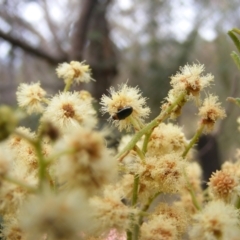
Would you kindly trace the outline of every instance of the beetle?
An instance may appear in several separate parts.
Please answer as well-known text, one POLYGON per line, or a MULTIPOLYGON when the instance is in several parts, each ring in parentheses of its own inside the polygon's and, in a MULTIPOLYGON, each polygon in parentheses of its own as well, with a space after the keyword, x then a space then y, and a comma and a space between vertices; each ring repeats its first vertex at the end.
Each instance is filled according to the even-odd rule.
POLYGON ((134 109, 130 106, 127 106, 123 108, 118 110, 119 111, 115 113, 112 117, 113 120, 123 120, 132 114, 133 110, 134 109))

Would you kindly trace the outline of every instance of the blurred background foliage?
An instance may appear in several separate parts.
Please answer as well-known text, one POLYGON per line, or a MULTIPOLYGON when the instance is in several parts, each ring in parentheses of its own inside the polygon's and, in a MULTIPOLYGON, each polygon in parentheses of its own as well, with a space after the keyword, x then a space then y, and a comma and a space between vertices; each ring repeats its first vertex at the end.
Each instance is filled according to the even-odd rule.
MULTIPOLYGON (((228 96, 236 97, 240 95, 240 82, 238 70, 230 57, 230 53, 235 47, 227 35, 227 31, 240 25, 240 6, 237 0, 210 1, 184 0, 76 0, 0 0, 0 102, 16 106, 15 92, 19 83, 41 81, 43 87, 51 94, 55 93, 62 89, 64 83, 56 77, 55 70, 58 63, 71 60, 86 61, 92 67, 93 77, 97 81, 85 86, 76 86, 75 89, 87 88, 98 101, 102 94, 106 94, 108 87, 127 82, 133 86, 138 85, 149 99, 148 103, 152 110, 152 118, 159 112, 160 104, 167 95, 169 88, 169 77, 177 72, 179 67, 192 62, 205 64, 207 74, 210 71, 215 77, 215 84, 210 90, 218 95, 223 105, 227 110, 228 116, 218 127, 213 135, 218 140, 221 159, 225 160, 234 154, 234 150, 240 143, 236 120, 239 114, 239 109, 225 101, 228 96)), ((196 107, 190 104, 184 108, 184 113, 179 120, 188 137, 192 136, 197 125, 196 107)), ((28 123, 33 125, 37 118, 32 118, 28 123)))

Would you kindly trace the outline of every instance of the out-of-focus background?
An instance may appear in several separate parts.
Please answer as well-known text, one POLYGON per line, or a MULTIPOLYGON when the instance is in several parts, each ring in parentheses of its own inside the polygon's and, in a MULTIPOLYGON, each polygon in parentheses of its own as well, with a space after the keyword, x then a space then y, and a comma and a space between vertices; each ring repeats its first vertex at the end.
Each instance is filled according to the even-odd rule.
MULTIPOLYGON (((156 116, 159 111, 160 104, 166 96, 169 89, 169 77, 177 72, 179 67, 192 62, 205 64, 206 72, 211 72, 215 77, 215 84, 210 91, 218 94, 223 105, 227 109, 228 117, 217 127, 214 137, 217 141, 221 160, 225 160, 234 154, 234 150, 240 143, 236 120, 240 112, 237 107, 225 101, 228 96, 240 96, 240 76, 236 67, 230 57, 231 50, 235 50, 233 45, 226 32, 234 27, 240 27, 240 5, 238 0, 209 1, 185 0, 54 0, 0 0, 0 103, 16 106, 15 92, 19 83, 41 81, 43 87, 51 94, 58 92, 63 86, 63 81, 56 78, 55 69, 59 63, 75 60, 80 61, 85 60, 91 66, 95 82, 85 86, 97 100, 104 94, 109 87, 128 82, 132 87, 137 85, 142 89, 144 96, 149 98, 148 103, 152 110, 152 117, 156 116)), ((196 106, 189 104, 185 109, 182 117, 178 120, 189 137, 193 135, 197 123, 196 106)), ((75 89, 81 89, 77 85, 75 89)))

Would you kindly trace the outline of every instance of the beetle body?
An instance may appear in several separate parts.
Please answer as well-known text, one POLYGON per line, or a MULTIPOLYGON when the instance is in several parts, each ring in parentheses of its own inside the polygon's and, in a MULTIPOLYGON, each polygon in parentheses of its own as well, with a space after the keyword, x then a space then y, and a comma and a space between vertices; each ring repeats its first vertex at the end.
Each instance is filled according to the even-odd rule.
POLYGON ((123 120, 132 114, 133 110, 133 108, 129 106, 123 108, 119 110, 118 111, 118 112, 113 115, 112 118, 114 120, 123 120))

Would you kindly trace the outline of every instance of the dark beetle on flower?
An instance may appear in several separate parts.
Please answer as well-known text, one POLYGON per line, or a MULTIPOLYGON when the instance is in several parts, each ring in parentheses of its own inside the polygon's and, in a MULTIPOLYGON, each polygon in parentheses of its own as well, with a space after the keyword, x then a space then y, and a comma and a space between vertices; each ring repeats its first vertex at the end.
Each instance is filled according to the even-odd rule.
POLYGON ((127 106, 119 110, 118 111, 118 112, 113 115, 112 118, 112 119, 117 120, 123 120, 132 114, 133 110, 133 108, 129 106, 127 106))

